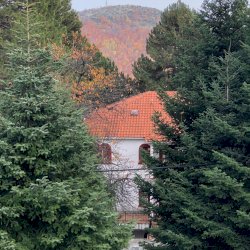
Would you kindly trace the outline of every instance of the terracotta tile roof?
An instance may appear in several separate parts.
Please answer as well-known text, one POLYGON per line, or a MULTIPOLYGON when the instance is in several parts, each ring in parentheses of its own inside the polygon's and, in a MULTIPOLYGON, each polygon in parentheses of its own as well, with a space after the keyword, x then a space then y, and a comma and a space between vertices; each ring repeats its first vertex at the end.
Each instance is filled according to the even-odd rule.
MULTIPOLYGON (((90 114, 90 115, 86 120, 86 122, 92 135, 103 138, 143 138, 147 140, 157 140, 162 139, 160 135, 156 133, 156 129, 154 124, 152 120, 152 117, 155 112, 160 112, 165 122, 171 123, 171 119, 169 115, 164 111, 162 103, 158 96, 156 92, 152 91, 148 91, 122 100, 113 104, 109 105, 104 108, 99 109, 90 114)), ((170 91, 166 93, 170 96, 173 96, 177 93, 174 91, 170 91)))

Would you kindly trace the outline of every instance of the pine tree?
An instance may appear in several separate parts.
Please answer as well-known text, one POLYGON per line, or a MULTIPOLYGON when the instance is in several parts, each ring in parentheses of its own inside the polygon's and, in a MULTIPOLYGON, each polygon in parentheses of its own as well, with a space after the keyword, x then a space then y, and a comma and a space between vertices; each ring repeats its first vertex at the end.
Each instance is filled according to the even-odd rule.
MULTIPOLYGON (((161 132, 166 138, 168 145, 164 143, 156 143, 155 147, 162 151, 165 156, 165 162, 160 162, 153 158, 147 159, 147 164, 154 177, 154 182, 148 182, 142 179, 138 180, 141 190, 151 195, 153 203, 146 204, 146 212, 154 216, 152 218, 158 225, 150 230, 159 246, 148 246, 147 249, 249 249, 250 242, 249 238, 250 230, 249 224, 250 164, 249 150, 250 146, 249 134, 250 124, 249 111, 250 107, 249 68, 249 44, 245 38, 247 34, 247 5, 241 5, 242 1, 231 1, 232 6, 240 6, 233 10, 227 7, 228 1, 218 1, 205 2, 207 7, 200 16, 201 29, 196 32, 200 35, 200 41, 195 43, 194 49, 191 45, 176 60, 177 70, 171 80, 171 84, 177 91, 177 96, 171 99, 161 93, 168 113, 172 116, 175 126, 170 126, 161 122, 159 118, 155 118, 161 132), (234 16, 236 12, 243 20, 235 33, 222 36, 216 36, 215 28, 220 22, 220 13, 214 11, 213 18, 213 23, 209 23, 205 17, 212 11, 208 6, 218 6, 222 3, 226 4, 223 9, 230 12, 224 15, 234 16), (206 62, 202 63, 202 58, 206 58, 206 62), (246 44, 240 46, 240 41, 246 44), (238 40, 239 44, 233 43, 238 40)), ((229 19, 230 25, 238 25, 238 18, 235 23, 229 19)))
POLYGON ((147 46, 146 48, 148 56, 142 55, 134 65, 133 73, 139 83, 141 91, 152 90, 162 87, 166 88, 168 86, 170 77, 176 69, 175 59, 180 53, 181 55, 184 45, 184 40, 195 35, 188 29, 195 20, 195 12, 191 11, 186 4, 179 1, 171 5, 162 13, 160 22, 152 30, 147 41, 147 46))
POLYGON ((113 204, 105 184, 104 177, 97 172, 94 140, 88 135, 86 127, 82 123, 81 113, 77 111, 67 92, 59 87, 51 76, 57 66, 53 61, 48 50, 37 48, 37 36, 33 32, 36 28, 36 22, 28 4, 26 7, 26 14, 20 21, 23 26, 18 25, 17 29, 20 46, 13 49, 9 52, 10 61, 9 68, 11 77, 5 83, 4 90, 0 90, 0 215, 0 248, 4 250, 13 249, 115 249, 122 249, 126 245, 130 232, 128 227, 119 225, 116 216, 112 211, 113 204))

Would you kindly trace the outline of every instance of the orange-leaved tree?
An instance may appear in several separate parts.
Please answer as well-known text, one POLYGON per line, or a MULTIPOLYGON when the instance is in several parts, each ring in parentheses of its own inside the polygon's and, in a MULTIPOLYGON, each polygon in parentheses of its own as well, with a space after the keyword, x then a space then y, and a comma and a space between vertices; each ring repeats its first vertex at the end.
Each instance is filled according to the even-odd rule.
POLYGON ((65 62, 61 76, 71 89, 72 97, 79 105, 91 110, 94 108, 114 102, 134 93, 136 88, 133 85, 133 80, 118 72, 117 68, 112 61, 104 57, 95 45, 89 43, 86 37, 82 37, 79 33, 73 33, 73 42, 71 47, 66 46, 67 42, 66 39, 62 45, 52 44, 52 52, 55 60, 59 60, 63 57, 65 62))

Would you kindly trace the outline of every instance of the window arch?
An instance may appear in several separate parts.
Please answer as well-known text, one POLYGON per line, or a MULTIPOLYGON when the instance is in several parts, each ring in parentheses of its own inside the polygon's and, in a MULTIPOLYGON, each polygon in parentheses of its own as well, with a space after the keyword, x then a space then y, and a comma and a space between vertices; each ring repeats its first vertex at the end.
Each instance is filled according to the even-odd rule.
POLYGON ((106 143, 101 143, 103 144, 98 145, 98 149, 100 157, 101 157, 101 163, 104 164, 111 164, 112 162, 112 152, 111 147, 110 145, 106 143))
POLYGON ((143 164, 144 162, 143 161, 143 157, 142 159, 143 153, 141 152, 145 152, 149 154, 150 154, 150 145, 148 144, 142 144, 139 148, 139 164, 143 164))

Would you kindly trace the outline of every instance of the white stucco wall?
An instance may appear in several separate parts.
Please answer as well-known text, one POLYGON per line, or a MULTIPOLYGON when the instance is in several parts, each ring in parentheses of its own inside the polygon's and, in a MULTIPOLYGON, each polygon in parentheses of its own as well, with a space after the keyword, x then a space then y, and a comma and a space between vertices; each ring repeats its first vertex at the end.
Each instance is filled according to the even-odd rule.
MULTIPOLYGON (((139 196, 138 189, 136 185, 133 180, 137 175, 139 175, 146 179, 150 178, 150 177, 143 164, 139 164, 139 149, 142 144, 150 144, 150 154, 153 155, 153 148, 151 143, 139 138, 137 139, 130 138, 124 139, 113 139, 109 139, 101 140, 100 143, 107 143, 111 146, 112 152, 112 164, 102 165, 102 169, 106 170, 105 174, 112 183, 117 181, 118 185, 114 187, 117 193, 117 210, 120 212, 137 212, 143 209, 139 205, 139 196), (117 171, 109 171, 112 170, 119 170, 117 171), (118 171, 120 170, 126 170, 124 171, 118 171)), ((141 241, 148 241, 142 237, 140 238, 134 237, 130 242, 128 248, 125 250, 144 250, 140 245, 141 241)), ((136 224, 135 229, 145 233, 145 228, 149 228, 149 224, 136 224)))
POLYGON ((118 180, 118 186, 116 187, 118 199, 117 209, 120 211, 133 211, 140 210, 139 204, 139 200, 138 189, 133 181, 133 180, 137 174, 145 178, 149 178, 147 171, 139 169, 145 168, 142 164, 138 164, 139 160, 139 147, 143 144, 149 144, 151 147, 151 153, 152 151, 152 145, 148 142, 141 138, 135 139, 130 138, 124 139, 117 139, 106 139, 101 141, 101 143, 107 143, 111 146, 112 152, 112 164, 102 165, 102 168, 110 172, 105 173, 111 181, 118 180), (116 171, 109 171, 111 170, 118 170, 116 171), (124 171, 118 171, 120 170, 126 170, 124 171))

